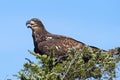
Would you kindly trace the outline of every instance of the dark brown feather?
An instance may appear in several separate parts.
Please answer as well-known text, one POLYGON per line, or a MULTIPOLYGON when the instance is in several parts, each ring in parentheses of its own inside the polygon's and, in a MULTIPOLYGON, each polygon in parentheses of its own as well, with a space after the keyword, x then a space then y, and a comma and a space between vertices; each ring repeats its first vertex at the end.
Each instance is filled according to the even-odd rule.
MULTIPOLYGON (((32 33, 34 44, 34 48, 35 46, 34 50, 35 52, 41 54, 41 55, 44 54, 50 55, 50 51, 52 47, 55 51, 55 56, 57 57, 61 56, 66 55, 67 52, 69 48, 73 48, 78 50, 83 48, 85 45, 85 44, 72 38, 60 35, 58 35, 52 34, 47 31, 42 23, 39 19, 35 18, 34 18, 29 21, 27 21, 26 25, 30 24, 29 25, 28 27, 32 29, 32 33)), ((100 49, 92 46, 91 46, 91 48, 98 49, 100 49)))

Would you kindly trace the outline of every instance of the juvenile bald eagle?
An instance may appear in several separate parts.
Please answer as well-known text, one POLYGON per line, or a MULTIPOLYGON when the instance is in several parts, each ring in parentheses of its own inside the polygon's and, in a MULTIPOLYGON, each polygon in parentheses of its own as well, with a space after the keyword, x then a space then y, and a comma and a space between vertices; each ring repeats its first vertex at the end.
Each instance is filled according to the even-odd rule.
MULTIPOLYGON (((56 35, 51 33, 47 31, 42 23, 39 19, 35 18, 32 19, 26 22, 27 27, 32 29, 32 35, 34 43, 34 48, 35 46, 34 50, 35 52, 41 54, 39 55, 45 54, 50 55, 50 52, 51 48, 54 48, 55 52, 55 56, 57 57, 62 56, 66 54, 67 54, 67 52, 69 48, 73 48, 77 50, 82 49, 85 45, 85 44, 72 38, 60 35, 56 35)), ((91 46, 89 46, 93 48, 98 49, 98 48, 91 46)))

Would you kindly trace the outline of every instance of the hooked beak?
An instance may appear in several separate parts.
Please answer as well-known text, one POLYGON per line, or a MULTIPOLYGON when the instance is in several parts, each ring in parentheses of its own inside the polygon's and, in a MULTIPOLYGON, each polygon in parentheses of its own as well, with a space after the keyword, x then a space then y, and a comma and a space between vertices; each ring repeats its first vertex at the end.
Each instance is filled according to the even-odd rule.
POLYGON ((27 21, 26 24, 27 28, 31 28, 31 25, 30 21, 27 21))

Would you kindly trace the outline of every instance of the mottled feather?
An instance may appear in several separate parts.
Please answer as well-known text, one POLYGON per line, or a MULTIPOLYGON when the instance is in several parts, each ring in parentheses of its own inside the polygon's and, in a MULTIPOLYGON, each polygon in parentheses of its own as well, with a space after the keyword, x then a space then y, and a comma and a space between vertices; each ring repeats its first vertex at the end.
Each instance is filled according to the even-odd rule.
MULTIPOLYGON (((58 35, 52 34, 47 31, 42 23, 39 19, 35 18, 32 19, 28 21, 27 21, 26 25, 29 26, 27 27, 32 29, 32 35, 35 49, 34 47, 34 50, 35 52, 41 54, 41 55, 44 54, 50 55, 50 51, 52 47, 55 51, 55 56, 57 57, 62 56, 67 54, 68 49, 73 48, 77 50, 82 49, 85 45, 85 44, 72 38, 60 35, 58 35)), ((91 46, 91 48, 97 49, 99 49, 93 46, 91 46)))

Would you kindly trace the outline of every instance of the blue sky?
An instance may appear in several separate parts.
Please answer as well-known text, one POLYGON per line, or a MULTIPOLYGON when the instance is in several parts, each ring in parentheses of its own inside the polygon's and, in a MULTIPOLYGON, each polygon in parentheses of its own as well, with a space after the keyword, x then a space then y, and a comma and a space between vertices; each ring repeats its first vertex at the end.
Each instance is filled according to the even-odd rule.
POLYGON ((24 61, 25 63, 25 58, 28 58, 34 60, 34 57, 28 53, 28 50, 33 50, 34 46, 33 47, 33 42, 31 34, 31 30, 26 28, 25 24, 27 20, 28 20, 35 17, 41 19, 47 30, 52 33, 57 34, 66 35, 83 42, 89 45, 91 45, 104 49, 109 49, 120 46, 120 0, 57 0, 8 0, 4 0, 0 1, 0 52, 0 56, 1 54, 0 61, 0 65, 1 63, 0 70, 0 80, 7 78, 16 79, 11 75, 17 73, 23 66, 24 61))

